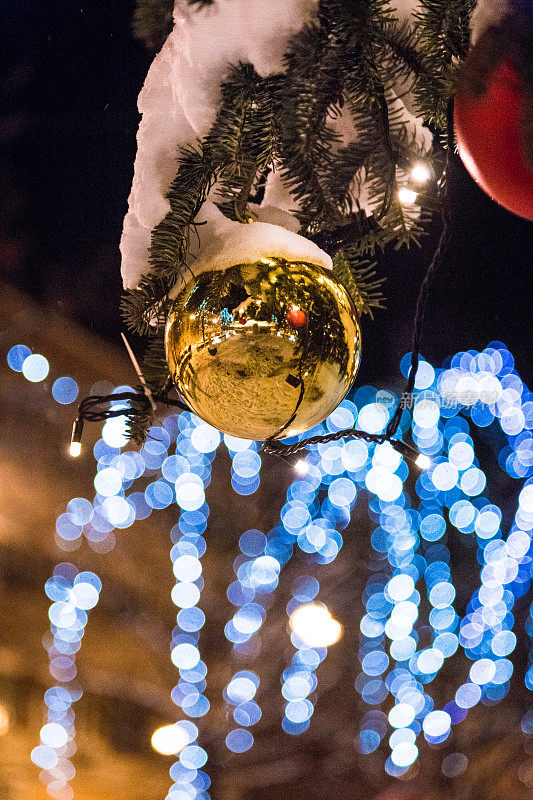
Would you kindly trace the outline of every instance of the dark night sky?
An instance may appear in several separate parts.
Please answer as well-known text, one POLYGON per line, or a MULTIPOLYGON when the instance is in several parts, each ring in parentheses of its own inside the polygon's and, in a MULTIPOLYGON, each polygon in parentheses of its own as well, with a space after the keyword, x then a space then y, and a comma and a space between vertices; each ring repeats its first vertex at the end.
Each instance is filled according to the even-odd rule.
MULTIPOLYGON (((0 207, 0 263, 5 277, 43 300, 51 302, 86 326, 108 338, 117 339, 120 326, 119 238, 132 176, 137 122, 136 99, 152 56, 130 37, 131 1, 89 0, 85 3, 61 0, 4 0, 0 8, 0 35, 4 38, 0 107, 0 180, 4 189, 0 207)), ((530 273, 533 260, 533 225, 517 218, 495 205, 477 188, 459 164, 453 175, 454 200, 451 250, 432 292, 423 354, 437 365, 458 350, 481 349, 494 339, 500 339, 514 352, 519 373, 530 382, 530 273)), ((438 237, 439 222, 437 218, 421 250, 390 252, 380 259, 380 273, 386 276, 387 311, 378 313, 374 322, 364 321, 364 357, 359 380, 380 383, 398 379, 398 360, 409 348, 412 318, 418 287, 438 237)))

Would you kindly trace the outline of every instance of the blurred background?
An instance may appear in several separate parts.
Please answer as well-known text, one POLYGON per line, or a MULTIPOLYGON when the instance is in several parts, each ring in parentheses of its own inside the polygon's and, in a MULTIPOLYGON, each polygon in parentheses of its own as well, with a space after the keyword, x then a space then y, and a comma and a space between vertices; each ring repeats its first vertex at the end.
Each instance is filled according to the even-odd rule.
MULTIPOLYGON (((86 429, 85 456, 73 462, 66 453, 77 398, 136 381, 121 344, 119 242, 135 158, 136 99, 152 57, 131 35, 132 2, 4 2, 0 5, 1 65, 0 99, 1 463, 0 518, 0 799, 83 800, 148 800, 165 797, 173 780, 176 800, 210 795, 218 800, 337 797, 378 800, 527 800, 533 784, 530 647, 530 554, 522 536, 507 554, 518 569, 485 584, 493 591, 490 602, 478 593, 481 569, 494 562, 486 543, 531 527, 532 501, 523 484, 530 474, 532 446, 530 280, 533 226, 491 203, 456 162, 452 177, 454 198, 451 253, 433 288, 422 355, 435 368, 496 375, 507 400, 491 417, 470 407, 417 424, 437 437, 475 448, 475 461, 448 458, 458 476, 450 487, 442 475, 432 484, 361 451, 313 454, 311 477, 296 479, 291 467, 263 458, 259 480, 256 450, 229 441, 219 446, 189 415, 169 417, 139 456, 122 457, 120 428, 86 429), (343 637, 329 648, 293 646, 287 618, 301 602, 322 601, 343 627, 343 637), (154 730, 183 718, 198 726, 208 762, 195 750, 168 776, 174 758, 157 753, 150 741, 154 730), (416 653, 431 651, 428 666, 399 651, 389 659, 389 643, 407 638, 384 633, 392 608, 405 601, 420 608, 416 653), (170 590, 184 582, 176 559, 190 555, 201 560, 205 584, 200 595, 173 605, 170 590), (193 646, 200 629, 201 668, 169 655, 177 608, 198 610, 181 616, 190 636, 173 644, 193 646), (328 521, 328 536, 319 542, 299 535, 305 523, 286 516, 288 510, 303 509, 328 521), (403 501, 371 488, 366 475, 374 467, 400 477, 403 501), (194 509, 166 490, 190 469, 202 496, 194 509), (415 565, 418 591, 395 593, 387 582, 406 562, 415 565), (454 727, 420 729, 430 694, 436 711, 446 708, 454 727), (421 512, 410 519, 412 537, 400 547, 391 520, 404 508, 421 512), (435 612, 452 606, 431 588, 442 584, 455 587, 454 619, 436 621, 435 612), (76 738, 63 743, 49 722, 75 719, 76 738), (259 557, 265 574, 255 584, 238 569, 259 557), (395 697, 415 710, 416 718, 390 719, 395 697), (483 474, 486 483, 479 490, 462 482, 470 467, 483 474), (503 534, 476 521, 498 508, 503 534), (60 605, 80 585, 74 618, 60 605), (402 701, 399 686, 407 681, 414 699, 402 701), (414 730, 419 752, 412 762, 412 735, 392 732, 414 730), (495 675, 484 662, 507 661, 495 675), (131 488, 136 497, 125 506, 119 502, 131 488), (332 486, 349 466, 349 482, 332 486), (434 638, 449 633, 441 651, 434 638), (187 768, 196 778, 179 782, 187 768)), ((402 392, 401 360, 409 350, 415 296, 441 230, 436 217, 420 250, 384 252, 378 270, 386 279, 387 308, 364 322, 362 363, 354 396, 328 424, 337 429, 365 407, 370 426, 379 423, 375 390, 402 392)), ((436 389, 438 376, 427 366, 425 388, 436 389)))

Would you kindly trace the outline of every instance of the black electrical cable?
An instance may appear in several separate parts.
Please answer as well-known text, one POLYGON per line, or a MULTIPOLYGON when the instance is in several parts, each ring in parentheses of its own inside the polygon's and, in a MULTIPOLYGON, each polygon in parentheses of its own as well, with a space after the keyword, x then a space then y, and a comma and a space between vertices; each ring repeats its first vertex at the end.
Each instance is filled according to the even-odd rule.
MULTIPOLYGON (((87 421, 102 421, 111 418, 121 416, 127 416, 134 417, 138 411, 135 408, 127 407, 100 409, 97 407, 106 404, 127 401, 134 401, 137 405, 141 404, 146 406, 146 410, 149 410, 151 406, 149 399, 146 394, 133 392, 122 392, 112 394, 99 396, 95 395, 84 398, 79 405, 78 416, 87 421)), ((188 406, 181 400, 168 397, 166 393, 153 394, 154 400, 162 402, 168 405, 176 406, 184 410, 190 410, 188 406)))
MULTIPOLYGON (((132 421, 142 413, 150 413, 152 409, 152 401, 162 402, 167 405, 177 407, 184 411, 190 411, 189 407, 182 401, 176 398, 169 398, 167 393, 165 391, 158 393, 152 393, 151 398, 144 392, 122 392, 106 395, 92 395, 83 399, 79 405, 77 417, 74 422, 71 439, 71 449, 73 444, 80 445, 85 422, 101 422, 115 417, 124 416, 132 421), (136 406, 123 406, 124 401, 134 402, 136 406), (120 403, 120 407, 116 407, 115 403, 120 403), (108 405, 111 405, 107 408, 101 408, 108 405)), ((79 446, 77 452, 70 452, 74 455, 79 455, 79 446)))

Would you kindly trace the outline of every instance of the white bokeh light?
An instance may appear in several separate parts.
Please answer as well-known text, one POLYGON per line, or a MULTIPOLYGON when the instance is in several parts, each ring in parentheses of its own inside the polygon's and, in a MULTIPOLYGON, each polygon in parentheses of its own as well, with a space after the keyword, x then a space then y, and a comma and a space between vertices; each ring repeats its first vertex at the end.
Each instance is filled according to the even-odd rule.
POLYGON ((300 640, 310 647, 327 647, 337 642, 342 634, 342 626, 332 616, 326 607, 316 604, 309 604, 298 607, 290 616, 290 627, 300 640))
POLYGON ((189 735, 185 729, 177 723, 170 725, 162 726, 155 731, 151 738, 151 743, 154 750, 163 755, 175 755, 182 751, 189 743, 189 735))

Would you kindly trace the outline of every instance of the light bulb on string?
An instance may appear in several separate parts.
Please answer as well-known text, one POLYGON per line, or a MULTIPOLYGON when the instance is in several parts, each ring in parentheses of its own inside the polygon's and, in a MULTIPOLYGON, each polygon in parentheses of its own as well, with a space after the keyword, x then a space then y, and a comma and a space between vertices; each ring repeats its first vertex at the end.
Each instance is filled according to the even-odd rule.
POLYGON ((417 162, 412 168, 410 173, 413 180, 417 183, 422 184, 428 182, 431 177, 431 172, 429 168, 422 162, 417 162))
POLYGON ((398 198, 400 202, 404 205, 411 205, 415 203, 417 199, 417 192, 407 187, 401 187, 398 192, 398 198))
POLYGON ((69 450, 69 454, 74 458, 78 457, 81 453, 81 442, 83 430, 84 423, 83 418, 77 417, 74 422, 72 432, 70 445, 69 450))
POLYGON ((309 466, 304 459, 299 459, 294 465, 294 469, 298 474, 303 475, 308 474, 309 470, 309 466))
POLYGON ((69 447, 69 453, 71 457, 77 458, 81 453, 81 443, 79 442, 71 442, 71 443, 69 447))
POLYGON ((431 464, 431 459, 427 454, 419 453, 414 462, 419 469, 426 470, 430 468, 431 464))
POLYGON ((390 443, 404 458, 417 466, 421 470, 428 469, 431 465, 431 460, 429 456, 423 453, 421 453, 416 449, 400 439, 389 439, 390 443))

